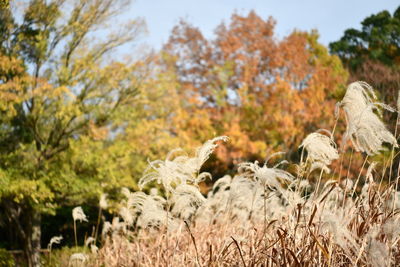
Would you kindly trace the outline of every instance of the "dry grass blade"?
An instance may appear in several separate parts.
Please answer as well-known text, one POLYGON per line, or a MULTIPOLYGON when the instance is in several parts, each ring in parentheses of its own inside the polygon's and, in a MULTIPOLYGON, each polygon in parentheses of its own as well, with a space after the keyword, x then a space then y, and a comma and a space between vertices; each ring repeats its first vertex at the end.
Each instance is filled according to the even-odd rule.
POLYGON ((309 226, 311 226, 312 223, 315 215, 317 211, 317 206, 315 205, 312 213, 309 220, 308 225, 309 226))
POLYGON ((198 266, 201 266, 199 260, 199 256, 197 247, 195 239, 190 229, 190 227, 188 223, 186 222, 188 221, 184 221, 184 222, 191 237, 191 239, 195 248, 196 255, 196 259, 198 266))
POLYGON ((237 241, 234 237, 231 236, 232 239, 236 246, 239 252, 240 256, 240 257, 244 266, 245 267, 246 267, 246 263, 245 263, 241 249, 237 241))
POLYGON ((295 254, 291 249, 287 248, 286 247, 287 252, 288 250, 289 252, 293 258, 295 262, 295 265, 293 266, 301 266, 301 265, 295 254))
POLYGON ((314 239, 317 245, 323 253, 324 257, 325 256, 328 263, 328 266, 330 266, 330 256, 328 252, 324 246, 323 246, 315 235, 313 231, 312 232, 310 228, 309 231, 309 232, 314 239))

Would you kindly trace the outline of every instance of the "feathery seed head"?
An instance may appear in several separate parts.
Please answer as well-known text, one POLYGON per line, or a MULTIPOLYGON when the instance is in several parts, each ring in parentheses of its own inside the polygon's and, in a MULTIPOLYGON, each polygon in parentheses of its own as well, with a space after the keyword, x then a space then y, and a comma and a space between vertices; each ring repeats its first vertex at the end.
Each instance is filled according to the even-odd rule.
POLYGON ((104 210, 107 209, 108 205, 107 200, 107 194, 102 194, 100 198, 99 204, 100 208, 104 210))
POLYGON ((82 253, 75 253, 71 255, 69 259, 69 265, 67 266, 74 266, 74 264, 79 263, 83 264, 83 263, 87 262, 87 261, 89 258, 86 254, 82 253))
MULTIPOLYGON (((316 132, 310 134, 305 138, 300 146, 304 148, 308 153, 307 158, 311 163, 311 171, 314 169, 319 168, 329 173, 330 171, 328 167, 332 161, 339 158, 339 155, 336 149, 336 145, 332 139, 333 138, 316 132)), ((329 135, 332 134, 328 131, 329 135)))
POLYGON ((151 188, 149 192, 150 195, 153 196, 157 196, 158 194, 158 189, 156 188, 151 188))
POLYGON ((230 139, 226 136, 219 136, 207 141, 200 147, 196 150, 195 165, 196 169, 200 171, 201 166, 205 163, 218 145, 215 142, 222 141, 226 142, 230 139))
POLYGON ((109 231, 110 232, 112 229, 112 224, 110 222, 106 221, 107 222, 104 222, 102 230, 102 235, 103 237, 107 235, 109 231))
POLYGON ((341 185, 346 192, 350 192, 352 191, 354 187, 354 183, 353 180, 349 179, 346 179, 341 181, 341 185))
POLYGON ((206 202, 206 200, 200 192, 198 187, 192 185, 182 184, 175 189, 171 199, 171 203, 173 203, 172 214, 177 217, 179 217, 184 220, 189 220, 194 215, 196 211, 202 204, 206 202))
POLYGON ((354 82, 349 85, 345 95, 341 103, 346 114, 347 126, 346 132, 343 139, 343 146, 349 137, 357 151, 365 152, 370 155, 376 154, 383 149, 382 143, 389 143, 396 147, 397 147, 397 142, 393 134, 388 131, 383 123, 374 111, 380 112, 382 107, 383 108, 390 111, 395 111, 389 106, 381 103, 373 102, 376 97, 371 86, 364 82, 354 82))
POLYGON ((92 237, 88 237, 85 242, 85 246, 89 247, 89 245, 93 243, 94 244, 95 243, 95 239, 92 237))
POLYGON ((82 207, 78 206, 79 207, 75 207, 72 212, 73 220, 75 221, 79 220, 81 222, 83 221, 88 222, 88 220, 82 209, 82 207))
POLYGON ((258 181, 264 186, 270 187, 274 187, 278 189, 282 187, 280 184, 279 179, 287 182, 291 182, 295 179, 291 174, 283 170, 276 168, 277 167, 268 168, 266 164, 260 167, 257 160, 253 163, 249 162, 239 164, 239 172, 248 172, 252 173, 253 177, 258 181))
POLYGON ((124 221, 127 225, 132 225, 134 220, 134 218, 131 213, 131 212, 128 207, 123 206, 125 207, 121 207, 119 211, 119 214, 124 221))
POLYGON ((149 163, 149 164, 138 184, 141 189, 146 185, 154 181, 162 185, 167 192, 170 193, 180 184, 185 184, 189 182, 193 184, 197 184, 211 175, 205 173, 199 174, 200 168, 209 157, 217 146, 216 142, 221 141, 227 141, 229 137, 223 136, 206 141, 201 147, 197 148, 196 153, 194 157, 190 157, 183 155, 173 158, 172 155, 181 150, 174 150, 169 153, 165 161, 157 160, 149 163))
POLYGON ((60 243, 63 238, 61 235, 59 236, 55 236, 51 238, 49 243, 48 246, 48 250, 51 250, 53 244, 60 244, 60 243))

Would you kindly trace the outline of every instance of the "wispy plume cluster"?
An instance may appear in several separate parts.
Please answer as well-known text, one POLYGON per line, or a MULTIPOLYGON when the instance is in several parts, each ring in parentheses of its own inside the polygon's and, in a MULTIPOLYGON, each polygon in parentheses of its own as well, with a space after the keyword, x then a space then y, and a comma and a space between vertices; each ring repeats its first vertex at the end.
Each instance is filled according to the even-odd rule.
POLYGON ((346 114, 347 126, 343 144, 344 144, 349 137, 356 150, 372 155, 376 154, 383 149, 383 143, 388 143, 396 147, 398 146, 395 138, 392 133, 389 132, 379 117, 382 108, 392 112, 395 110, 384 103, 374 102, 376 96, 371 86, 364 82, 353 82, 348 87, 345 96, 340 104, 343 108, 346 114), (376 111, 379 115, 375 114, 376 111))
POLYGON ((142 192, 134 192, 127 195, 127 200, 125 205, 120 209, 120 214, 124 221, 130 226, 134 224, 141 229, 151 228, 152 229, 159 229, 163 226, 173 227, 174 221, 170 214, 167 215, 166 208, 166 200, 160 196, 148 195, 142 192))
POLYGON ((83 266, 83 264, 87 263, 88 259, 89 261, 89 256, 83 253, 75 253, 71 255, 69 259, 69 263, 68 266, 83 266))
POLYGON ((173 158, 174 154, 181 152, 180 148, 169 153, 165 161, 157 160, 149 163, 149 167, 147 168, 143 177, 139 181, 139 187, 143 189, 145 185, 155 181, 162 186, 168 192, 172 192, 177 185, 190 183, 193 184, 197 184, 211 175, 208 173, 200 173, 200 168, 217 146, 216 142, 221 141, 227 141, 229 137, 221 136, 208 141, 202 146, 197 149, 194 157, 190 157, 186 155, 181 155, 173 158))
POLYGON ((190 220, 200 206, 202 206, 206 200, 199 190, 197 186, 190 185, 184 184, 180 184, 182 185, 177 186, 171 199, 171 204, 173 207, 171 212, 173 216, 180 218, 184 220, 190 220))
POLYGON ((307 155, 306 162, 308 161, 311 163, 311 167, 310 172, 316 169, 321 169, 327 173, 331 172, 328 166, 329 166, 333 160, 339 159, 339 155, 334 141, 330 132, 325 130, 329 135, 329 137, 318 132, 311 133, 305 138, 300 146, 307 151, 307 155))
POLYGON ((239 172, 248 173, 245 175, 249 176, 260 183, 260 184, 265 187, 281 189, 281 182, 285 182, 290 183, 294 181, 294 177, 289 173, 281 169, 276 168, 284 162, 281 162, 275 166, 271 168, 267 167, 267 161, 261 167, 257 161, 253 163, 249 162, 239 164, 239 172))
POLYGON ((51 238, 49 243, 47 247, 49 251, 51 251, 53 244, 60 244, 63 238, 61 235, 59 236, 55 236, 51 238))
POLYGON ((78 221, 82 222, 83 221, 88 222, 88 220, 86 216, 83 211, 82 207, 78 206, 79 207, 75 207, 72 211, 72 216, 74 221, 80 220, 78 221))
POLYGON ((102 194, 100 198, 99 203, 100 208, 104 210, 108 208, 107 195, 108 194, 102 194))

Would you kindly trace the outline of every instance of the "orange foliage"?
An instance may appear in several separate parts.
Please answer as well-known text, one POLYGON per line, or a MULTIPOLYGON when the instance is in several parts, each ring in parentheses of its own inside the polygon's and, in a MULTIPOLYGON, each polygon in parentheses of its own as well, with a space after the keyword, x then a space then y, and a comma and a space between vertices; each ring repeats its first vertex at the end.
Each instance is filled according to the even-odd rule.
POLYGON ((334 113, 335 99, 342 93, 347 77, 347 73, 336 56, 329 55, 327 49, 317 42, 318 36, 316 32, 309 33, 294 31, 282 40, 278 40, 274 35, 275 21, 271 18, 264 20, 253 11, 246 16, 233 14, 229 26, 222 24, 215 30, 216 38, 208 41, 198 29, 183 21, 174 28, 168 43, 164 46, 164 51, 171 56, 172 60, 165 60, 164 65, 173 70, 176 74, 179 85, 179 95, 186 104, 185 109, 192 115, 190 119, 196 120, 196 113, 205 114, 214 131, 201 134, 197 131, 207 130, 197 127, 187 128, 188 134, 206 139, 216 135, 229 135, 232 141, 227 144, 228 148, 217 151, 218 158, 227 164, 250 159, 264 159, 266 152, 287 151, 294 155, 297 147, 305 135, 320 128, 332 129, 334 122, 334 113))

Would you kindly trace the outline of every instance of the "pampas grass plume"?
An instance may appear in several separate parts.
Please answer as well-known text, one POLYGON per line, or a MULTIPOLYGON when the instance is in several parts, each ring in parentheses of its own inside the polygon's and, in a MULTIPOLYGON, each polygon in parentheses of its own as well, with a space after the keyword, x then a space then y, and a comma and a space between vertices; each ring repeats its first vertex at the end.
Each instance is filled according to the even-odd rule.
POLYGON ((381 113, 381 108, 391 111, 394 111, 394 109, 384 104, 372 101, 377 98, 372 88, 370 85, 364 82, 353 82, 348 87, 345 96, 340 104, 343 108, 346 114, 347 126, 346 132, 343 139, 343 146, 349 137, 356 150, 372 155, 376 154, 383 149, 383 143, 389 143, 396 147, 398 146, 395 138, 392 133, 389 132, 379 117, 374 111, 381 113))
POLYGON ((53 243, 54 244, 60 244, 62 239, 64 238, 60 235, 61 236, 55 236, 51 238, 49 243, 47 247, 48 247, 48 250, 51 251, 53 243))
POLYGON ((336 149, 336 145, 333 140, 330 132, 325 130, 330 136, 329 137, 320 133, 316 132, 310 134, 305 138, 300 146, 307 150, 307 158, 311 163, 311 171, 314 169, 319 168, 323 170, 328 173, 330 172, 329 166, 333 160, 339 159, 339 155, 336 149))
POLYGON ((73 264, 79 263, 81 264, 86 263, 89 257, 86 254, 82 253, 75 253, 71 255, 69 259, 69 266, 74 266, 73 264))
POLYGON ((74 221, 80 220, 78 221, 82 222, 83 221, 88 222, 88 220, 86 216, 83 211, 82 207, 78 206, 79 207, 75 207, 72 211, 72 216, 74 221))
POLYGON ((107 194, 102 194, 100 198, 99 203, 100 208, 104 210, 108 208, 107 198, 107 194))

